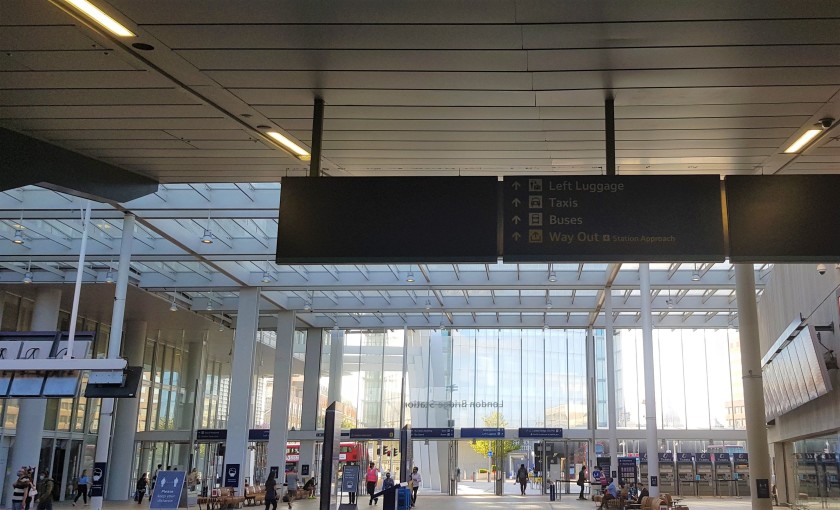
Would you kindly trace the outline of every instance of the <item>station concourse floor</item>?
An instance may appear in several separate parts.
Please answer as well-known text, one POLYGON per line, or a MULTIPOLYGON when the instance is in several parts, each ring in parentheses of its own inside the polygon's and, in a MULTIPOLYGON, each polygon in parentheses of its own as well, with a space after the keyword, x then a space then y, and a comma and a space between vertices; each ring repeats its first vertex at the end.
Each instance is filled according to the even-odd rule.
MULTIPOLYGON (((500 509, 547 510, 586 509, 591 510, 597 508, 595 503, 589 500, 581 501, 563 494, 561 501, 549 502, 545 496, 533 495, 506 495, 501 497, 485 494, 451 496, 421 492, 418 496, 417 504, 414 510, 493 510, 500 509)), ((705 510, 746 509, 750 508, 750 499, 698 499, 690 498, 683 501, 692 510, 705 510)), ((110 502, 106 501, 102 510, 132 510, 137 509, 148 510, 148 502, 141 505, 131 502, 110 502)), ((300 510, 317 510, 319 500, 303 500, 293 502, 293 508, 300 510)), ((368 506, 366 499, 361 499, 358 506, 359 510, 367 508, 374 510, 382 506, 368 506)), ((69 502, 54 503, 54 507, 62 510, 74 508, 69 502)), ((245 506, 245 510, 249 509, 262 510, 262 506, 245 506)), ((286 510, 285 504, 278 504, 278 510, 286 510)), ((76 508, 83 510, 88 508, 80 503, 76 508)))

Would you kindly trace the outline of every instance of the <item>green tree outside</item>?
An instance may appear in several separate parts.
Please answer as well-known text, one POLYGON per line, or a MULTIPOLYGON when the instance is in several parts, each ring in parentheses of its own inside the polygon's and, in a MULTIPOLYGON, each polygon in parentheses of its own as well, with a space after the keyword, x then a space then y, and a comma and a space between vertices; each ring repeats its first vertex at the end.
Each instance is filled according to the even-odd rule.
MULTIPOLYGON (((521 446, 520 442, 515 440, 476 440, 469 445, 477 453, 487 458, 488 452, 493 452, 494 459, 499 457, 504 458, 510 453, 519 450, 521 446), (499 452, 499 444, 501 447, 499 452)), ((507 423, 501 414, 497 411, 483 418, 484 427, 506 428, 507 423)))

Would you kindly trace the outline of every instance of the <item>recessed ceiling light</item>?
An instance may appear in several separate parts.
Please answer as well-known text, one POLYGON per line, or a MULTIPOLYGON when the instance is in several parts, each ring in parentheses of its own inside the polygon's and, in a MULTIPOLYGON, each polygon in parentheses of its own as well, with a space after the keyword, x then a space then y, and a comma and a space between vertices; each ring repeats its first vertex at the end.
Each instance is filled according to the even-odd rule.
POLYGON ((798 152, 818 135, 823 131, 820 129, 810 129, 804 133, 792 144, 783 152, 788 153, 794 153, 798 152))
POLYGON ((303 159, 307 159, 310 157, 309 153, 293 142, 283 135, 275 131, 270 131, 266 133, 266 134, 296 154, 299 158, 303 159))
POLYGON ((142 43, 138 42, 139 43, 133 43, 132 46, 136 49, 144 51, 151 51, 155 49, 152 45, 146 43, 142 43))
POLYGON ((98 8, 86 0, 64 0, 68 3, 72 5, 103 27, 115 35, 122 37, 134 37, 135 34, 98 8))

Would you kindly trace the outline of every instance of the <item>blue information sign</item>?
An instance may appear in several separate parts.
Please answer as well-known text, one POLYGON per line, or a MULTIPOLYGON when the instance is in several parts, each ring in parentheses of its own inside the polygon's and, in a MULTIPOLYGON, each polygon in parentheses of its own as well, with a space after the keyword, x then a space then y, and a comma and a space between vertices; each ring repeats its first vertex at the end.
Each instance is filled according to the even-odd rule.
POLYGON ((342 492, 358 492, 358 486, 360 470, 360 466, 356 465, 345 465, 343 471, 341 487, 342 492))
POLYGON ((249 441, 269 441, 269 435, 270 429, 249 429, 249 441))
POLYGON ((413 439, 438 438, 455 438, 454 428, 412 428, 410 432, 413 439))
POLYGON ((716 463, 723 463, 727 464, 730 463, 730 455, 731 454, 723 452, 725 453, 715 453, 714 458, 716 463))
MULTIPOLYGON (((668 462, 670 463, 674 461, 673 454, 674 453, 670 453, 666 452, 667 453, 658 453, 658 458, 659 462, 668 462)), ((689 460, 691 460, 690 453, 688 459, 689 460)), ((647 459, 647 454, 645 454, 645 459, 647 459)))
POLYGON ((690 453, 678 453, 677 456, 677 461, 680 462, 692 462, 693 460, 694 454, 690 453))
POLYGON ((461 428, 461 438, 505 438, 505 432, 504 428, 461 428))
POLYGON ((152 497, 150 505, 150 509, 168 509, 173 510, 179 508, 185 479, 185 472, 181 471, 159 471, 152 497))
POLYGON ((393 428, 356 428, 349 430, 349 437, 352 439, 395 439, 395 432, 393 428))
POLYGON ((697 454, 696 460, 699 464, 701 462, 704 463, 710 463, 712 462, 711 453, 705 452, 706 453, 701 453, 697 454))
POLYGON ((239 487, 240 471, 240 464, 226 464, 224 474, 224 487, 239 487))
POLYGON ((519 438, 563 438, 563 428, 519 428, 519 438))
POLYGON ((748 453, 735 453, 734 456, 734 461, 735 463, 744 464, 748 463, 748 453))
POLYGON ((201 441, 206 441, 225 440, 227 437, 227 429, 197 429, 196 432, 196 440, 201 441))

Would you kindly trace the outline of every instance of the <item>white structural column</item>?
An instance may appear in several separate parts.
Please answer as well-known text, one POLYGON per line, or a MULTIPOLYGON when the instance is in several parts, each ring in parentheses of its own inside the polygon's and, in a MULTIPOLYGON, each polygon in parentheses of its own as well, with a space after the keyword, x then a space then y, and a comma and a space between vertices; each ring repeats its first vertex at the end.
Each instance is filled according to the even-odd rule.
MULTIPOLYGON (((315 432, 319 410, 321 359, 322 343, 322 330, 318 328, 307 329, 302 402, 301 409, 301 430, 315 432)), ((299 466, 310 465, 310 474, 315 468, 315 441, 309 439, 300 441, 300 459, 299 466)))
POLYGON ((177 464, 180 468, 185 469, 195 467, 195 451, 192 449, 194 430, 198 425, 194 425, 202 411, 203 393, 204 367, 206 362, 204 345, 206 341, 206 337, 201 340, 194 341, 188 343, 188 351, 185 355, 184 371, 180 385, 186 388, 183 403, 180 407, 179 428, 190 431, 190 448, 180 448, 179 456, 177 464))
MULTIPOLYGON (((658 441, 656 411, 655 380, 653 346, 650 277, 650 267, 647 262, 639 265, 642 328, 643 340, 643 358, 646 408, 646 439, 648 459, 648 468, 649 476, 659 478, 658 441)), ((649 487, 650 496, 656 496, 660 494, 659 482, 656 487, 649 487)))
POLYGON ((248 433, 251 420, 251 395, 253 380, 255 348, 259 315, 260 289, 248 287, 240 290, 237 315, 237 325, 234 337, 233 356, 231 368, 231 384, 225 464, 239 464, 239 480, 237 490, 238 495, 244 494, 244 482, 248 451, 248 433))
POLYGON ((758 499, 756 487, 757 480, 764 480, 769 484, 771 476, 769 450, 767 437, 761 368, 761 351, 759 338, 754 267, 749 264, 735 264, 735 271, 742 373, 745 410, 750 482, 751 508, 755 509, 770 510, 772 506, 772 499, 758 499))
MULTIPOLYGON (((108 485, 106 492, 106 499, 123 501, 128 499, 132 491, 130 476, 132 469, 132 463, 134 452, 134 445, 139 409, 140 397, 129 399, 118 399, 115 413, 113 438, 111 444, 111 456, 108 485)), ((123 357, 127 359, 129 366, 142 366, 147 333, 147 321, 135 320, 130 320, 125 322, 125 334, 123 346, 123 357)))
MULTIPOLYGON (((39 462, 46 409, 46 399, 20 399, 15 441, 12 450, 11 459, 8 464, 11 469, 10 474, 15 475, 19 466, 37 466, 39 462)), ((57 328, 61 297, 61 292, 60 288, 39 287, 36 293, 31 326, 31 331, 55 331, 57 328)), ((6 486, 6 501, 11 501, 11 495, 13 490, 12 483, 8 482, 6 486)))
MULTIPOLYGON (((123 328, 132 244, 134 236, 135 216, 128 213, 124 215, 114 301, 107 355, 109 359, 118 359, 121 355, 121 348, 123 328)), ((96 450, 94 460, 98 463, 108 462, 111 441, 115 398, 101 400, 96 450)), ((91 497, 90 502, 91 510, 101 510, 105 493, 91 497)), ((106 470, 104 492, 108 490, 110 476, 106 470)))
POLYGON ((295 311, 288 311, 277 314, 275 354, 273 378, 270 430, 267 458, 269 467, 278 466, 278 473, 284 473, 289 424, 289 405, 291 389, 291 381, 293 357, 293 347, 295 328, 295 311))
POLYGON ((596 462, 595 446, 597 423, 597 390, 595 366, 595 341, 593 328, 587 329, 586 346, 586 371, 588 392, 588 400, 587 419, 590 436, 590 439, 586 463, 589 468, 590 474, 594 469, 596 462))
POLYGON ((343 364, 344 330, 334 329, 329 331, 330 341, 330 368, 328 392, 328 397, 327 401, 328 405, 334 402, 341 402, 343 364))
POLYGON ((617 398, 615 376, 614 338, 612 296, 611 287, 606 287, 604 291, 605 331, 606 340, 605 344, 606 352, 607 387, 608 425, 608 436, 611 464, 611 471, 618 471, 617 425, 616 416, 616 406, 617 398))

